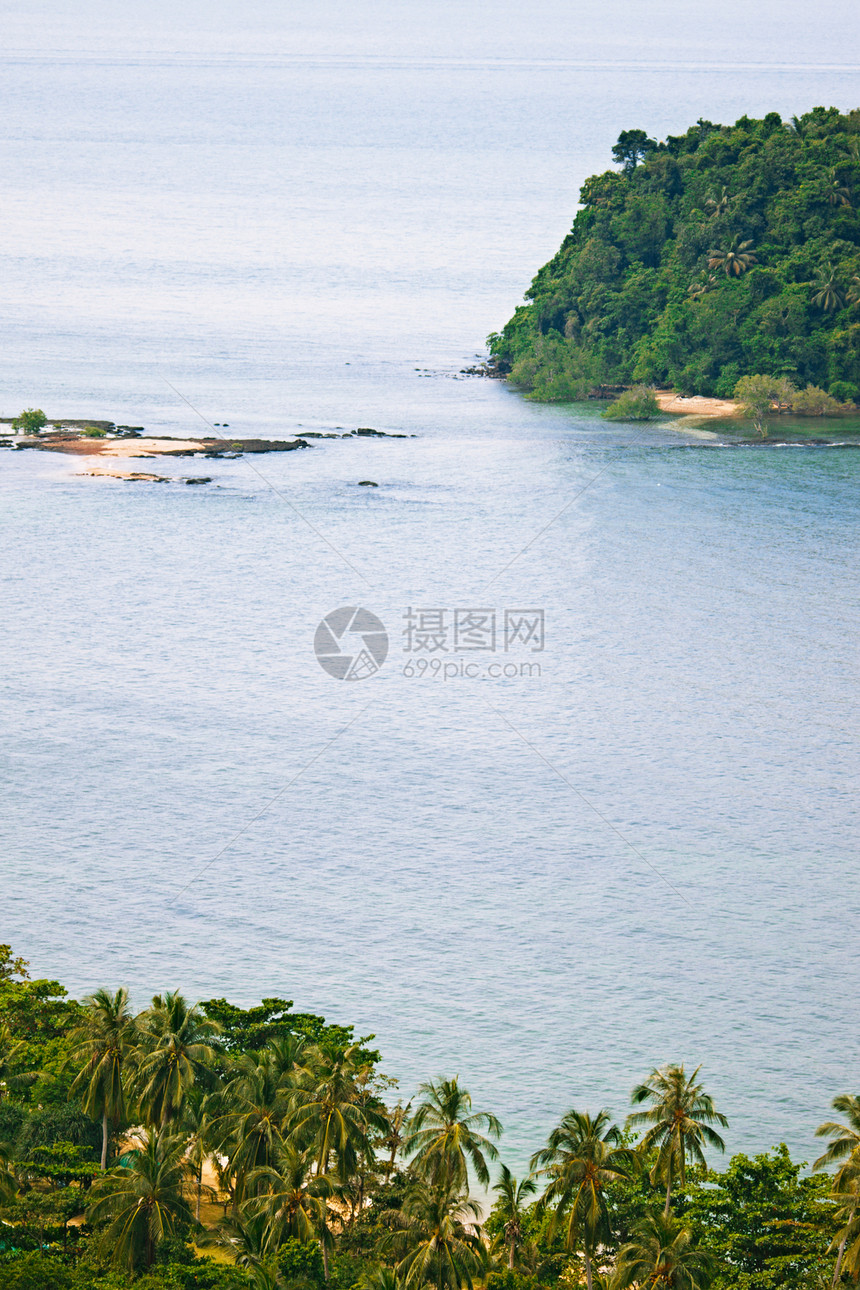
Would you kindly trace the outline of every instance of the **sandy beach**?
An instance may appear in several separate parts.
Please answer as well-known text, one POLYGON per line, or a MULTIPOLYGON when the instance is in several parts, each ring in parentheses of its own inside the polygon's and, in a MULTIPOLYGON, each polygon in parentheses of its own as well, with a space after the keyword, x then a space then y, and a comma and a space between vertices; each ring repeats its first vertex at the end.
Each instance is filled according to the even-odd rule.
POLYGON ((700 396, 682 396, 673 391, 655 391, 655 396, 662 411, 675 414, 690 415, 698 418, 725 419, 737 415, 740 406, 736 401, 700 396))

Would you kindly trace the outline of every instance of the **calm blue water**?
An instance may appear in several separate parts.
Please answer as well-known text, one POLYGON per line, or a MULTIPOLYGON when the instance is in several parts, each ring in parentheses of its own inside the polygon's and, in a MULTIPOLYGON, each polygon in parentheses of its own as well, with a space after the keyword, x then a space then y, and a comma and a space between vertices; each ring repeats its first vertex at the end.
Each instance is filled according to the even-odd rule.
POLYGON ((507 1125, 505 1156, 519 1167, 570 1103, 624 1114, 631 1084, 665 1059, 698 1063, 731 1121, 731 1149, 762 1149, 783 1138, 805 1159, 833 1094, 856 1087, 857 892, 852 831, 856 812, 857 452, 837 449, 724 450, 660 425, 639 433, 602 424, 589 409, 532 406, 497 383, 456 378, 566 232, 583 178, 604 165, 621 128, 677 133, 694 120, 857 103, 860 79, 842 49, 848 6, 826 3, 812 32, 800 6, 727 6, 719 31, 691 6, 668 2, 633 20, 620 2, 573 11, 542 0, 521 19, 510 5, 293 4, 151 6, 136 16, 93 1, 77 7, 6 5, 2 141, 6 310, 0 323, 3 413, 34 402, 53 416, 97 415, 177 434, 202 428, 166 382, 239 435, 370 425, 416 438, 318 443, 306 454, 157 466, 166 475, 213 474, 206 489, 81 478, 74 458, 2 453, 3 939, 74 991, 128 982, 139 1002, 166 986, 249 1002, 274 993, 374 1034, 407 1095, 421 1078, 455 1072, 507 1125), (410 608, 545 610, 544 652, 482 655, 477 677, 404 676, 403 615, 410 608), (326 612, 362 603, 389 628, 391 653, 380 674, 355 684, 332 680, 313 658, 314 629, 326 612), (540 675, 486 676, 488 662, 540 662, 540 675), (742 17, 750 44, 740 65, 731 28, 742 17))

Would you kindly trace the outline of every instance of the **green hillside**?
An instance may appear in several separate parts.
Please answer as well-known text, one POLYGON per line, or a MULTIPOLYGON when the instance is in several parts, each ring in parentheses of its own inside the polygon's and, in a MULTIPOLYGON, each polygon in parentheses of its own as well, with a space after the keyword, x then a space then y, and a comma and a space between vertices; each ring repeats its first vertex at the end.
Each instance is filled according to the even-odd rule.
POLYGON ((522 305, 500 333, 489 337, 490 350, 501 370, 538 400, 580 399, 601 386, 638 382, 673 386, 683 393, 730 397, 740 376, 757 373, 789 377, 796 385, 819 385, 843 401, 860 393, 860 142, 860 108, 846 114, 820 107, 787 123, 775 113, 723 127, 701 119, 684 134, 658 143, 639 130, 623 132, 612 152, 618 168, 588 179, 581 190, 581 208, 557 255, 537 273, 522 305))

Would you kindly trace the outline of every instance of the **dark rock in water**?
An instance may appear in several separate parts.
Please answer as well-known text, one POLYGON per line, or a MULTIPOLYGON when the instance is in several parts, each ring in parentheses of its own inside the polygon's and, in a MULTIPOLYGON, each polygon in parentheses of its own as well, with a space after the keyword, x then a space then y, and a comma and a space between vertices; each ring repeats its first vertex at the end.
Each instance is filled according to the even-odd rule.
POLYGON ((211 477, 190 477, 184 479, 185 485, 204 485, 212 482, 211 477))
POLYGON ((359 486, 377 487, 379 486, 377 482, 369 480, 363 480, 359 482, 359 486))
POLYGON ((408 436, 401 434, 391 434, 367 427, 360 427, 354 432, 356 436, 369 437, 398 438, 405 438, 408 436))
POLYGON ((222 439, 208 439, 205 444, 205 456, 222 455, 227 457, 240 456, 244 453, 257 453, 286 452, 313 446, 300 437, 294 440, 281 440, 271 441, 260 439, 251 439, 238 441, 222 439))
POLYGON ((77 419, 55 418, 52 423, 67 428, 85 430, 91 427, 102 430, 109 433, 115 431, 117 428, 113 422, 101 420, 83 420, 77 419))
POLYGON ((118 434, 124 437, 139 437, 145 428, 142 426, 133 426, 117 425, 116 429, 118 434))

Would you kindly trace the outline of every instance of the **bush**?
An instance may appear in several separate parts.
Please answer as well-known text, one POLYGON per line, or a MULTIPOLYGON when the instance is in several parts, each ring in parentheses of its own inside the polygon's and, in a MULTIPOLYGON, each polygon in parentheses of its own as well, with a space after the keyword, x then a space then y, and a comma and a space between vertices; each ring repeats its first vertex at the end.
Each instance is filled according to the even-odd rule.
POLYGON ((38 435, 41 430, 47 423, 47 418, 42 410, 30 408, 22 411, 12 422, 13 429, 21 431, 25 435, 33 436, 38 435))
POLYGON ((603 415, 606 419, 616 421, 645 421, 654 419, 660 412, 659 405, 653 391, 643 386, 637 386, 626 391, 607 408, 603 415))
POLYGON ((801 416, 822 416, 835 415, 842 411, 841 404, 822 389, 811 384, 805 389, 794 394, 791 403, 791 412, 801 416))
POLYGON ((850 382, 842 381, 836 381, 831 384, 829 392, 832 397, 841 403, 856 403, 858 395, 858 386, 850 382))
POLYGON ((277 1249, 277 1266, 279 1274, 287 1284, 322 1285, 325 1278, 321 1251, 319 1245, 313 1241, 304 1243, 292 1236, 277 1249))

